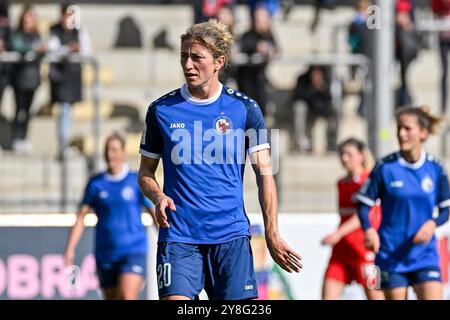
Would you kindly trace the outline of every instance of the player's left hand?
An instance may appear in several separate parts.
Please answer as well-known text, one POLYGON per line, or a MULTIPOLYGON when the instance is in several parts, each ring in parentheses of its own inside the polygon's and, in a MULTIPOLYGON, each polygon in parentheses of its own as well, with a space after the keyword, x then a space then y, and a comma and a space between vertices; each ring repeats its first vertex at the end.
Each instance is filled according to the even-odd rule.
POLYGON ((434 232, 436 228, 436 223, 432 220, 428 220, 428 221, 424 223, 417 233, 415 235, 413 239, 413 244, 425 243, 429 242, 434 234, 434 232))
POLYGON ((303 266, 300 262, 301 258, 302 259, 300 255, 288 246, 286 242, 282 239, 278 237, 276 239, 272 239, 268 237, 266 237, 267 246, 270 253, 273 259, 281 268, 290 273, 294 272, 293 271, 298 273, 303 266))

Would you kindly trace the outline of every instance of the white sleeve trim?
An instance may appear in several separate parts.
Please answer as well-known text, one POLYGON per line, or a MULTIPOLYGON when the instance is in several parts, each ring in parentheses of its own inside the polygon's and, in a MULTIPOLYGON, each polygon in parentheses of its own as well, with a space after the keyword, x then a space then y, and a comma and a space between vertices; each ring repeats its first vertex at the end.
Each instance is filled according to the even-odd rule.
POLYGON ((450 199, 448 199, 442 202, 438 205, 440 207, 438 208, 443 208, 450 207, 450 199))
POLYGON ((139 153, 146 157, 154 159, 159 159, 163 156, 162 155, 149 152, 140 148, 140 149, 139 153))
POLYGON ((356 199, 365 204, 371 207, 373 207, 375 205, 375 201, 367 197, 363 196, 359 194, 356 197, 356 199))
POLYGON ((263 143, 265 144, 261 144, 248 149, 248 153, 250 154, 264 149, 270 149, 270 147, 269 143, 263 143))

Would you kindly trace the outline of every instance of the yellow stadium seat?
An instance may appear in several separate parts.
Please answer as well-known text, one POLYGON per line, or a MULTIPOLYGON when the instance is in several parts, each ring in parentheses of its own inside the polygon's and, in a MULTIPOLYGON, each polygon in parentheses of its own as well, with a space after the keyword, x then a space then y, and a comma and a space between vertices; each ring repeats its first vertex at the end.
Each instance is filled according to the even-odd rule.
MULTIPOLYGON (((101 66, 99 72, 99 76, 100 84, 103 85, 108 85, 112 83, 113 77, 113 72, 111 67, 105 66, 101 66)), ((86 86, 90 86, 93 84, 94 78, 94 70, 92 66, 88 64, 86 64, 83 68, 83 85, 86 86)))
MULTIPOLYGON (((93 100, 85 100, 74 104, 73 109, 73 121, 84 121, 93 120, 95 113, 95 108, 93 100)), ((109 118, 113 110, 113 106, 112 102, 108 101, 100 101, 100 115, 101 119, 109 118)))

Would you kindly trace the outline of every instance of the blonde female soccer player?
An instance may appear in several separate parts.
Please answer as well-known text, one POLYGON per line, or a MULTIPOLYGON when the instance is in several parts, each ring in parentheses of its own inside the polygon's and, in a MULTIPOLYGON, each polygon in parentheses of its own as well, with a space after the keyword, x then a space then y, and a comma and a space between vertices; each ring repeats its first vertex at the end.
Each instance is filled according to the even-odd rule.
POLYGON ((232 36, 226 26, 214 20, 191 26, 181 37, 180 63, 186 82, 182 87, 171 92, 152 103, 148 109, 140 150, 142 156, 139 177, 141 189, 156 204, 156 213, 160 227, 157 258, 158 286, 160 299, 195 299, 204 287, 210 299, 252 299, 258 296, 250 241, 250 224, 244 208, 243 197, 243 175, 246 153, 250 156, 256 176, 268 248, 275 262, 288 272, 299 272, 301 267, 299 255, 285 243, 278 232, 276 188, 269 160, 269 143, 263 117, 257 102, 243 93, 222 85, 219 81, 219 72, 229 61, 232 36), (161 157, 164 165, 164 189, 161 190, 155 178, 155 172, 161 157))

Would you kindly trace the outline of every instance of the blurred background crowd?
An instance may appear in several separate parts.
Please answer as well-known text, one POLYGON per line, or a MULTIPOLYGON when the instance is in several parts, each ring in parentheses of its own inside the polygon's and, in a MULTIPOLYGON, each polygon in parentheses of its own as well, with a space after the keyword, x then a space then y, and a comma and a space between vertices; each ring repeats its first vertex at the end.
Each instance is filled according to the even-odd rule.
MULTIPOLYGON (((270 128, 279 129, 279 157, 277 181, 279 185, 281 212, 334 212, 336 207, 334 182, 342 172, 335 157, 337 142, 350 135, 368 141, 368 108, 371 108, 369 91, 370 63, 374 53, 373 30, 368 27, 374 9, 370 0, 341 1, 337 0, 258 0, 134 1, 80 1, 76 3, 52 1, 16 1, 0 0, 0 9, 0 213, 52 212, 73 211, 80 196, 87 177, 104 164, 99 163, 98 151, 105 137, 114 130, 122 130, 127 136, 127 154, 132 165, 137 166, 140 135, 146 110, 150 102, 184 83, 179 64, 179 37, 191 24, 215 18, 228 25, 235 38, 230 68, 221 75, 221 81, 229 86, 243 91, 259 103, 270 128)), ((448 52, 450 48, 450 27, 444 24, 450 18, 450 0, 395 0, 395 32, 393 39, 395 73, 385 81, 391 81, 397 107, 408 104, 426 104, 445 117, 448 101, 448 52)), ((250 180, 245 194, 248 211, 256 211, 259 206, 250 180)), ((442 151, 443 136, 430 139, 427 146, 429 150, 446 158, 442 151)))

